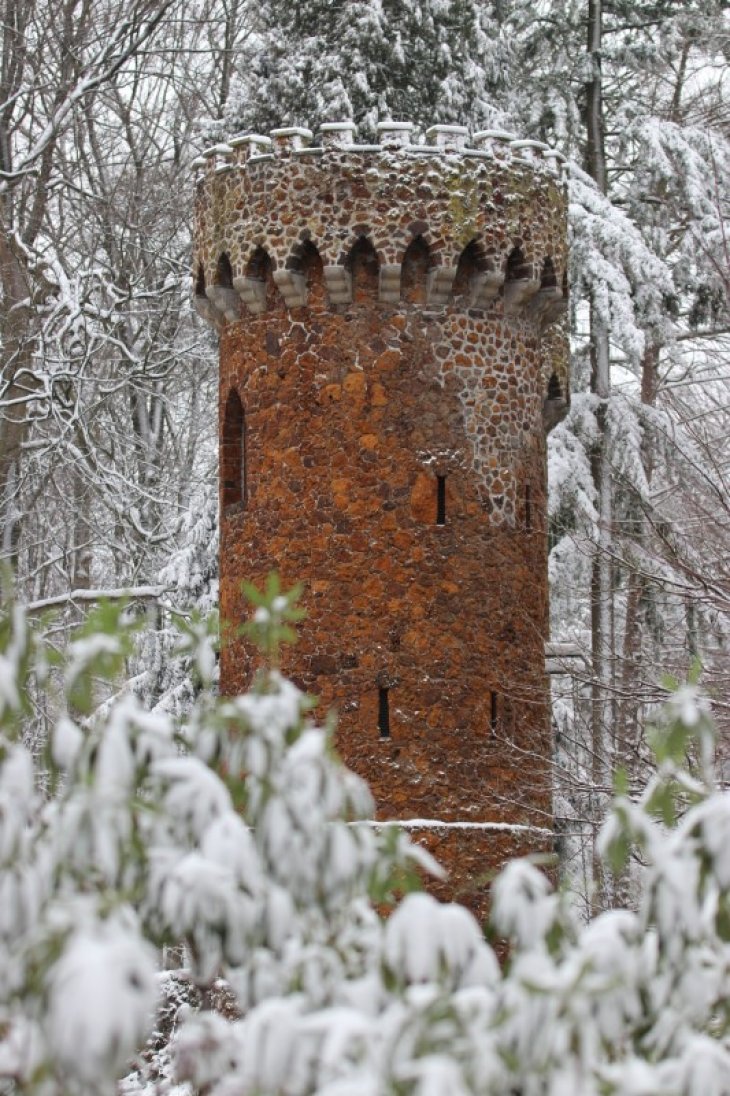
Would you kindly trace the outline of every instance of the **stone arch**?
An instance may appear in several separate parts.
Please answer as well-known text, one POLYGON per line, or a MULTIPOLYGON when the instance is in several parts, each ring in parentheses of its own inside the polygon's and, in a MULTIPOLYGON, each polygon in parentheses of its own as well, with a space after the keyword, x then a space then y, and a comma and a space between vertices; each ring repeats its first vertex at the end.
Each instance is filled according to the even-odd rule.
POLYGON ((549 378, 547 388, 547 399, 554 400, 558 400, 563 398, 561 383, 555 371, 553 371, 549 378))
POLYGON ((433 265, 431 250, 423 235, 419 234, 410 243, 404 254, 401 269, 401 298, 404 302, 416 304, 425 304, 427 300, 428 290, 429 273, 433 265))
POLYGON ((371 241, 366 236, 361 235, 351 249, 345 261, 345 266, 351 275, 352 283, 352 297, 353 303, 363 303, 367 301, 377 299, 378 293, 380 264, 377 253, 371 241))
POLYGON ((318 248, 310 239, 302 241, 294 250, 286 266, 301 276, 304 282, 306 302, 309 306, 323 308, 326 303, 323 260, 318 248))
POLYGON ((505 267, 505 281, 509 282, 526 280, 530 278, 532 272, 531 265, 527 260, 520 245, 515 245, 507 256, 505 267))
POLYGON ((246 431, 245 411, 239 395, 235 388, 231 388, 226 399, 223 415, 220 462, 221 476, 221 496, 223 509, 235 505, 245 504, 247 500, 246 431))
POLYGON ((245 270, 245 277, 260 285, 261 289, 261 296, 267 309, 275 306, 280 299, 274 279, 275 263, 268 251, 261 245, 257 245, 250 255, 245 270))
POLYGON ((233 288, 233 273, 230 258, 227 252, 223 251, 219 255, 216 266, 215 280, 215 284, 223 288, 233 288))
POLYGON ((453 286, 453 298, 471 298, 473 291, 473 281, 488 269, 488 261, 482 243, 476 238, 468 243, 459 256, 453 286))
POLYGON ((246 276, 265 282, 273 275, 274 263, 268 251, 262 245, 257 245, 251 253, 246 266, 246 276))
POLYGON ((554 369, 548 378, 546 394, 543 400, 542 411, 543 428, 547 434, 560 422, 566 417, 569 404, 566 382, 566 391, 563 390, 563 383, 554 369))
POLYGON ((552 258, 548 256, 543 263, 541 272, 540 289, 552 289, 557 288, 558 284, 557 275, 552 258))

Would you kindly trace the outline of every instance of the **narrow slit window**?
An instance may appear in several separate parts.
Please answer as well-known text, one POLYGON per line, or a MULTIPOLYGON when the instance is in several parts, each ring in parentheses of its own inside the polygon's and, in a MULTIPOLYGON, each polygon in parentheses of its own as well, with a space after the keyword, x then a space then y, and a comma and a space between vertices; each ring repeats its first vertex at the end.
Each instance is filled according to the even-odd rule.
POLYGON ((491 732, 494 736, 497 732, 498 720, 498 694, 494 691, 490 691, 490 726, 491 732))
POLYGON ((531 489, 530 485, 525 485, 525 527, 526 531, 531 531, 532 527, 532 517, 531 494, 531 489))
POLYGON ((380 687, 378 699, 378 729, 381 738, 390 738, 389 706, 389 692, 388 688, 380 687))
POLYGON ((202 263, 199 263, 197 273, 195 291, 196 295, 200 297, 206 297, 206 285, 204 269, 202 263))
POLYGON ((446 524, 446 478, 443 474, 436 477, 437 483, 437 509, 436 524, 442 526, 446 524))
POLYGON ((232 389, 226 402, 224 414, 221 454, 222 502, 224 508, 234 505, 247 503, 246 433, 245 413, 237 392, 232 389))

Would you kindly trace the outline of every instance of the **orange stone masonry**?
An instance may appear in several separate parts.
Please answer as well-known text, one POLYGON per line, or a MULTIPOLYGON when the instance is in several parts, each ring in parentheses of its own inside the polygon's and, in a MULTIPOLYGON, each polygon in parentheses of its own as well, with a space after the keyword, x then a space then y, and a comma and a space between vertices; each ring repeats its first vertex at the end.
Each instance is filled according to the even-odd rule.
MULTIPOLYGON (((379 146, 357 146, 352 122, 321 126, 322 145, 312 148, 309 130, 289 129, 235 139, 199 159, 194 249, 195 298, 198 309, 220 331, 221 616, 239 623, 247 612, 239 587, 244 579, 260 584, 274 567, 286 585, 304 581, 307 620, 282 669, 338 714, 337 746, 346 763, 370 782, 380 821, 399 821, 448 868, 449 881, 433 889, 485 913, 490 875, 512 855, 552 849, 551 742, 544 650, 548 632, 545 433, 567 409, 569 387, 565 333, 558 321, 565 309, 566 207, 559 153, 494 130, 470 137, 462 127, 434 126, 425 145, 414 145, 408 123, 381 124, 379 146)), ((254 669, 253 653, 236 640, 222 650, 221 683, 225 694, 245 690, 254 669)))

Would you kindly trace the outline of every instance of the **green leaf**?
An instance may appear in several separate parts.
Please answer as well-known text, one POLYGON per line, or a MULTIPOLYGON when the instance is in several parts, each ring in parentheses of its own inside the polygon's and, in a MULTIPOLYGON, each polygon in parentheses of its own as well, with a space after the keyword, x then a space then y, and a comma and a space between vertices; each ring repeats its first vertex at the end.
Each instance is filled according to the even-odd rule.
POLYGON ((617 875, 621 873, 628 862, 631 848, 631 843, 627 834, 622 831, 612 840, 607 850, 607 857, 609 865, 613 873, 617 875))
POLYGON ((629 780, 627 771, 624 767, 619 767, 614 771, 613 778, 613 787, 615 796, 620 797, 627 797, 629 790, 629 780))
POLYGON ((305 618, 306 613, 297 603, 303 592, 303 584, 298 584, 288 591, 282 591, 279 575, 272 571, 267 578, 265 590, 262 592, 248 582, 242 583, 242 590, 246 598, 254 607, 252 617, 239 628, 240 634, 252 641, 274 666, 278 666, 280 647, 296 643, 297 635, 291 625, 299 622, 305 618))
POLYGON ((668 781, 655 789, 647 804, 647 812, 659 817, 667 826, 671 827, 676 823, 677 815, 677 784, 673 781, 668 781))

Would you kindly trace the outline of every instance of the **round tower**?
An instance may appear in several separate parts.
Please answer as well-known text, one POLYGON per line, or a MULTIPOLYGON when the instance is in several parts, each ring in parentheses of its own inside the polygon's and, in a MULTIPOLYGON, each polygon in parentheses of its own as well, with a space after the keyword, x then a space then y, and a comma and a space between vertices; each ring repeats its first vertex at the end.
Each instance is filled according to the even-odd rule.
MULTIPOLYGON (((239 586, 244 579, 260 584, 276 568, 286 586, 302 580, 308 617, 298 645, 285 654, 284 672, 338 713, 337 746, 346 763, 369 781, 382 822, 401 821, 451 872, 446 892, 482 911, 490 873, 511 855, 552 848, 551 743, 544 651, 548 630, 545 433, 564 412, 569 396, 564 334, 546 329, 565 311, 566 207, 560 153, 494 130, 469 136, 461 127, 436 126, 416 145, 410 124, 381 123, 379 145, 358 145, 352 123, 324 124, 316 147, 308 130, 287 128, 218 145, 199 160, 194 250, 195 299, 199 310, 220 331, 221 617, 238 624, 246 612, 239 586)), ((245 689, 253 672, 252 653, 236 640, 221 652, 221 687, 227 694, 245 689)))

